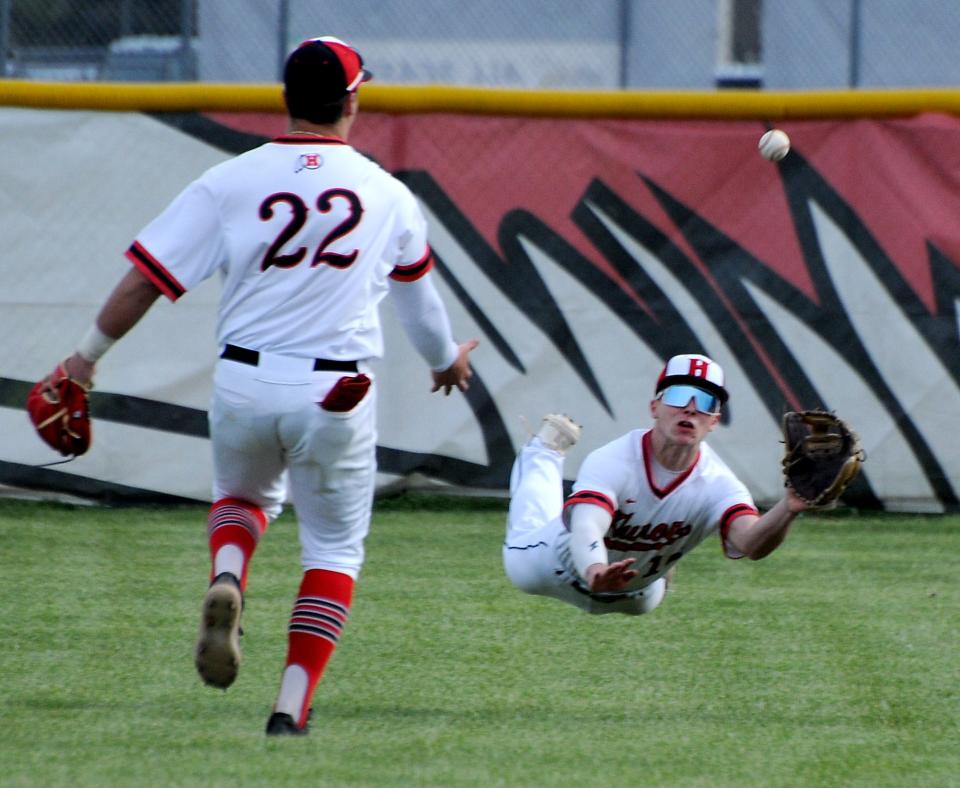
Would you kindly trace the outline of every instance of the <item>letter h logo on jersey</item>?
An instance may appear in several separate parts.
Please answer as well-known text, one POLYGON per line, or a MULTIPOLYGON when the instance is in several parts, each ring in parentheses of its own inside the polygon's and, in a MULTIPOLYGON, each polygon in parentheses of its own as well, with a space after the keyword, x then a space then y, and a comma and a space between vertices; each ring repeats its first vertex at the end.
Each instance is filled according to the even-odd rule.
POLYGON ((319 169, 323 163, 323 159, 321 155, 314 153, 300 154, 297 159, 297 163, 295 167, 295 172, 298 173, 305 169, 312 170, 319 169))

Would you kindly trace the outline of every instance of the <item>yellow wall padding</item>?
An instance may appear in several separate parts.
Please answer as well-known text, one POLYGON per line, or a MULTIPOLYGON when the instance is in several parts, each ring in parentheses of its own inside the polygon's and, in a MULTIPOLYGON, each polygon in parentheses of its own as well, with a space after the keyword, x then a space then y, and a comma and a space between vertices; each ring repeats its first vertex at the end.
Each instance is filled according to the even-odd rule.
MULTIPOLYGON (((449 112, 466 114, 541 117, 579 117, 757 119, 901 116, 930 112, 960 114, 960 89, 796 91, 783 92, 748 90, 690 91, 577 91, 498 89, 465 87, 366 85, 360 91, 364 110, 397 113, 449 112)), ((168 112, 218 111, 283 112, 282 92, 279 84, 183 83, 70 83, 0 80, 0 105, 41 108, 168 112)))

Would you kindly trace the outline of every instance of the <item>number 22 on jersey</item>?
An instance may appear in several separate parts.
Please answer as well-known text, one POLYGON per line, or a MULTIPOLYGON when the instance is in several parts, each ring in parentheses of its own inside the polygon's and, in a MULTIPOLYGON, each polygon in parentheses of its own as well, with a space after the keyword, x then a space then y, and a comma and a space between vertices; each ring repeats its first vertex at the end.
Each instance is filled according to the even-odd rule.
MULTIPOLYGON (((290 218, 280 231, 265 253, 260 268, 265 271, 272 266, 279 268, 292 268, 302 262, 309 250, 303 246, 288 254, 280 254, 280 250, 300 232, 306 223, 309 209, 300 195, 289 192, 281 192, 269 196, 260 205, 259 216, 262 221, 269 221, 275 217, 274 206, 283 203, 290 208, 290 218)), ((364 210, 357 195, 348 189, 333 188, 323 192, 317 197, 316 208, 322 214, 330 214, 335 201, 346 203, 348 210, 347 215, 330 229, 315 251, 310 266, 314 267, 323 264, 342 269, 347 268, 354 263, 359 253, 358 248, 347 254, 326 251, 330 244, 350 233, 360 222, 364 210)))

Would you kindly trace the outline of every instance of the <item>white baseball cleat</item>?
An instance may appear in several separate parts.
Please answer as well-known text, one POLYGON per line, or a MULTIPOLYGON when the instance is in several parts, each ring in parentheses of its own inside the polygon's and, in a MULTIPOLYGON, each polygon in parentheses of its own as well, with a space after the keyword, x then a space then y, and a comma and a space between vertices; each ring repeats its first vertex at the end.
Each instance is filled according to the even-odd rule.
POLYGON ((545 447, 563 454, 577 443, 581 435, 581 426, 576 424, 571 418, 563 414, 547 414, 543 419, 536 436, 545 447))

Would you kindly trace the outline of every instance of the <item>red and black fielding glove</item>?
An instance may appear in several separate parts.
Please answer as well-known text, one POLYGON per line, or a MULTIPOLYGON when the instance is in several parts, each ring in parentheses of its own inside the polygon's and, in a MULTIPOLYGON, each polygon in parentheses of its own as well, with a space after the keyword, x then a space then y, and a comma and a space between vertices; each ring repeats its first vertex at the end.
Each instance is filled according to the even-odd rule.
POLYGON ((64 456, 78 456, 84 454, 89 448, 92 440, 89 410, 88 392, 91 386, 83 384, 69 377, 62 363, 52 374, 35 385, 28 394, 26 406, 29 416, 41 439, 64 456))

